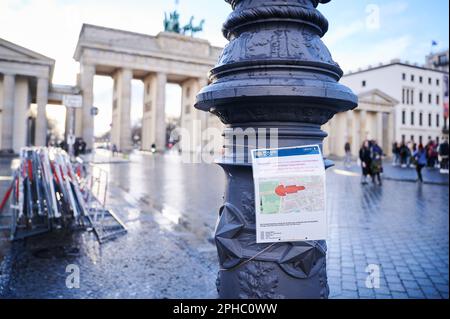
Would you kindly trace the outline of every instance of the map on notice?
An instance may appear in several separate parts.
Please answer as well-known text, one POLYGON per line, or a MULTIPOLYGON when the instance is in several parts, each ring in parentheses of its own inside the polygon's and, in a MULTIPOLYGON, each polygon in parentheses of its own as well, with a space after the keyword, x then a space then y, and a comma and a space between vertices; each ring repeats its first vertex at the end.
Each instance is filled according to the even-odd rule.
POLYGON ((252 151, 254 186, 255 184, 255 198, 257 243, 289 241, 318 240, 326 238, 326 213, 325 190, 325 170, 322 156, 319 145, 311 145, 299 147, 274 149, 258 149, 252 151))

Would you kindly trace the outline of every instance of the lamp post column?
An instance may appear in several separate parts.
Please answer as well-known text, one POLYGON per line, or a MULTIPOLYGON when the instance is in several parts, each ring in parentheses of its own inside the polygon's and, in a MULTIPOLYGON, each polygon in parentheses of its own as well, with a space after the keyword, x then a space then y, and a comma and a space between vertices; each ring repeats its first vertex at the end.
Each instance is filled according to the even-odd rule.
MULTIPOLYGON (((220 298, 327 298, 329 293, 326 274, 326 241, 310 241, 269 244, 256 244, 254 191, 252 169, 248 154, 255 147, 264 148, 271 137, 269 129, 276 130, 278 147, 284 147, 317 144, 321 146, 326 134, 319 128, 337 113, 355 108, 357 104, 357 97, 349 89, 338 83, 342 72, 321 40, 328 28, 328 22, 316 8, 320 2, 325 3, 330 0, 226 0, 234 8, 223 27, 224 36, 230 41, 224 49, 217 65, 210 73, 211 84, 203 88, 197 96, 196 108, 217 115, 227 126, 225 130, 225 154, 220 163, 227 174, 227 186, 224 205, 220 209, 215 235, 220 265, 217 283, 220 298), (256 144, 244 138, 244 145, 238 145, 238 136, 250 128, 256 135, 256 144)), ((326 166, 332 165, 326 160, 326 166)))

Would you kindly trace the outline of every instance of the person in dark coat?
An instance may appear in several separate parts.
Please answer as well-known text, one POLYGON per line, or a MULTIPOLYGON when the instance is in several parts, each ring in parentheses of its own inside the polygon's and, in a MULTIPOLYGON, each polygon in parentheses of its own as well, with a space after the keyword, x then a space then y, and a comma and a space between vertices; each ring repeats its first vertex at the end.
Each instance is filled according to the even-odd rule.
POLYGON ((440 144, 439 149, 439 154, 441 157, 441 164, 440 162, 441 168, 441 173, 448 173, 449 169, 449 144, 447 139, 445 138, 443 142, 440 144))
POLYGON ((359 158, 361 162, 362 174, 362 184, 367 184, 367 176, 372 174, 371 173, 370 167, 371 169, 371 152, 369 144, 369 143, 366 139, 360 149, 359 154, 359 158))
POLYGON ((395 166, 400 164, 400 148, 397 142, 394 142, 392 148, 393 160, 393 164, 391 165, 395 166))
POLYGON ((379 183, 377 184, 382 185, 381 176, 382 171, 383 173, 382 158, 384 154, 383 151, 376 141, 372 141, 371 154, 371 172, 372 180, 374 184, 379 183))
POLYGON ((424 168, 427 164, 426 149, 422 146, 424 145, 420 144, 417 151, 413 154, 413 156, 416 160, 416 170, 418 178, 418 182, 421 183, 423 182, 422 172, 423 166, 424 168))

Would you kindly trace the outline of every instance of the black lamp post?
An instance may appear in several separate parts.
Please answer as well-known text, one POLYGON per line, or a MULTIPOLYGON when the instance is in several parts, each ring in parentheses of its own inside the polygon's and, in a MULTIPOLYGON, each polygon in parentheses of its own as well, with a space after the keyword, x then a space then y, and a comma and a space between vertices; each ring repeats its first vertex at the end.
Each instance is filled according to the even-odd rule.
MULTIPOLYGON (((257 141, 269 141, 268 131, 258 129, 276 128, 278 132, 278 147, 284 147, 317 144, 321 145, 327 134, 319 128, 337 113, 355 108, 357 104, 357 97, 346 87, 338 83, 343 72, 332 58, 321 38, 327 31, 328 23, 324 16, 316 9, 319 3, 326 3, 330 0, 225 0, 232 5, 233 10, 223 27, 223 34, 230 42, 225 48, 216 67, 210 71, 211 84, 203 89, 197 96, 196 108, 216 114, 226 126, 225 135, 226 156, 219 163, 227 174, 228 181, 224 204, 221 208, 215 235, 220 264, 217 286, 220 298, 327 298, 329 293, 326 272, 326 241, 311 241, 270 244, 256 244, 254 190, 251 164, 247 155, 252 148, 267 146, 244 139, 244 145, 237 145, 236 136, 249 128, 255 129, 257 141)), ((325 161, 327 167, 332 164, 325 161)))

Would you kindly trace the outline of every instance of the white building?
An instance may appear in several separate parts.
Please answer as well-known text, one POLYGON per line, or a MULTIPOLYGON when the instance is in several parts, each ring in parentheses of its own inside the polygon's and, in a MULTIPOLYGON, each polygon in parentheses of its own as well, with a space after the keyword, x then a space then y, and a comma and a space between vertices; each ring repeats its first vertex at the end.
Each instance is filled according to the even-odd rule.
POLYGON ((448 76, 448 72, 428 68, 401 62, 398 60, 393 60, 389 64, 372 67, 347 74, 341 79, 341 82, 352 89, 358 95, 375 89, 387 94, 400 102, 395 106, 394 119, 394 140, 398 142, 405 141, 413 141, 417 143, 427 143, 429 139, 438 140, 442 140, 442 130, 444 126, 443 106, 444 94, 444 76, 448 76))

